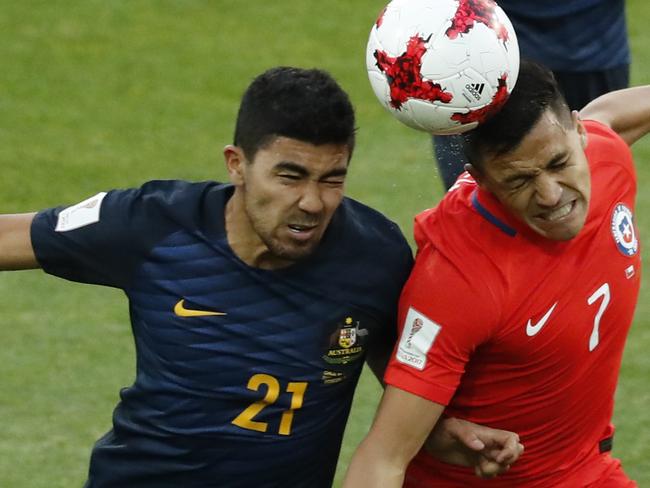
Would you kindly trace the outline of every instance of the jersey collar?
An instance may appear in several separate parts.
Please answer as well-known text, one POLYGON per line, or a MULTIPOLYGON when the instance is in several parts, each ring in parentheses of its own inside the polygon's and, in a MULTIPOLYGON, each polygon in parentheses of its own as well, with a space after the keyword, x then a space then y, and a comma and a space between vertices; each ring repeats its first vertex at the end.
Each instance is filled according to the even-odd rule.
POLYGON ((473 207, 481 216, 500 230, 511 237, 517 236, 517 229, 509 222, 510 218, 503 210, 499 202, 489 193, 477 187, 472 193, 471 198, 471 203, 473 207))

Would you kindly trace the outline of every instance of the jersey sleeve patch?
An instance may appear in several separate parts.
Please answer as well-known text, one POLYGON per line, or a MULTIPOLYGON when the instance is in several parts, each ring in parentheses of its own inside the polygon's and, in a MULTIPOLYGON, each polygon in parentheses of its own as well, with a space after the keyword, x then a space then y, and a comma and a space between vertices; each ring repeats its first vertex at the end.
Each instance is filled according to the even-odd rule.
POLYGON ((102 201, 107 194, 106 192, 101 192, 73 206, 66 208, 59 213, 55 232, 66 232, 99 222, 100 217, 100 210, 102 201))
POLYGON ((396 359, 400 362, 420 371, 426 367, 427 355, 433 344, 441 328, 442 327, 418 311, 411 307, 407 313, 401 337, 396 354, 396 359))

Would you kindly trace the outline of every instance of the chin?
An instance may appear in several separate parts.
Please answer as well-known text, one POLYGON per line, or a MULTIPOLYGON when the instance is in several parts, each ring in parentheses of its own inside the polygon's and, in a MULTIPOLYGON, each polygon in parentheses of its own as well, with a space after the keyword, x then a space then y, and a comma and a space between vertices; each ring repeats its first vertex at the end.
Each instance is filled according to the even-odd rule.
POLYGON ((567 228, 559 229, 548 231, 538 228, 533 227, 534 230, 540 235, 547 239, 555 241, 568 241, 574 238, 579 234, 582 229, 582 226, 575 228, 567 228))
POLYGON ((570 232, 562 233, 556 236, 550 237, 550 239, 558 241, 568 241, 574 238, 578 235, 579 231, 577 232, 570 232))
POLYGON ((289 247, 285 246, 279 247, 275 249, 271 249, 272 254, 281 259, 295 262, 303 260, 307 258, 313 254, 317 246, 309 244, 311 245, 299 246, 293 246, 289 247))

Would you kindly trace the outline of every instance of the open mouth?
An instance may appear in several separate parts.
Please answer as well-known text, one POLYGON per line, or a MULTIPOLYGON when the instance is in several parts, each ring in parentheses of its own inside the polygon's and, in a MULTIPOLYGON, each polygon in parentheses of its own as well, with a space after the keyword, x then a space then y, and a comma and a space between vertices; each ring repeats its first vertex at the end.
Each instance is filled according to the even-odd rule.
POLYGON ((288 228, 291 236, 295 239, 303 241, 307 241, 313 237, 317 231, 318 225, 314 224, 310 225, 300 224, 288 224, 288 228))
POLYGON ((575 207, 576 202, 577 201, 573 200, 549 212, 542 213, 537 215, 537 219, 538 218, 547 222, 553 223, 559 221, 568 216, 572 212, 575 207))
POLYGON ((312 230, 316 228, 318 226, 314 225, 305 225, 293 224, 289 224, 288 226, 291 232, 296 233, 307 232, 312 230))

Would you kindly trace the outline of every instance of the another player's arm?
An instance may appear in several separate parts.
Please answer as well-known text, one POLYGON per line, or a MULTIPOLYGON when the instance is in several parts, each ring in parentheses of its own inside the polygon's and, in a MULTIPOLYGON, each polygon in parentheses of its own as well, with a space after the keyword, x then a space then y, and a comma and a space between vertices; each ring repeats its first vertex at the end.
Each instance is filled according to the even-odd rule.
POLYGON ((371 429, 356 451, 347 472, 343 487, 350 488, 361 486, 372 488, 397 488, 402 486, 406 468, 411 460, 421 448, 443 411, 443 406, 391 386, 387 386, 371 429))
POLYGON ((592 101, 579 112, 580 118, 600 121, 610 127, 622 137, 630 146, 650 131, 650 85, 646 85, 610 92, 592 101))
POLYGON ((25 213, 23 214, 12 214, 0 215, 0 271, 39 268, 40 266, 36 258, 32 245, 30 232, 31 226, 35 213, 25 213))
POLYGON ((451 417, 443 417, 437 423, 433 431, 425 443, 424 448, 429 454, 446 463, 469 467, 473 467, 476 475, 483 478, 491 478, 499 475, 509 470, 511 465, 515 463, 524 451, 524 447, 520 442, 519 436, 513 432, 487 427, 464 420, 451 417))
POLYGON ((507 431, 486 427, 463 420, 451 418, 440 419, 444 406, 391 386, 387 386, 371 429, 354 454, 345 479, 344 488, 359 486, 383 488, 401 487, 408 464, 426 442, 427 451, 442 461, 454 464, 473 467, 478 476, 488 478, 504 473, 517 460, 524 450, 517 434, 507 431))

